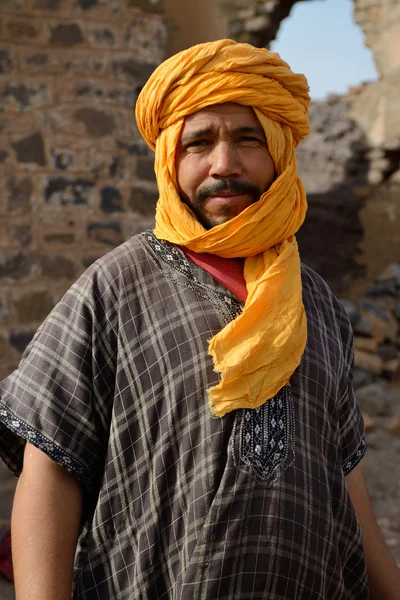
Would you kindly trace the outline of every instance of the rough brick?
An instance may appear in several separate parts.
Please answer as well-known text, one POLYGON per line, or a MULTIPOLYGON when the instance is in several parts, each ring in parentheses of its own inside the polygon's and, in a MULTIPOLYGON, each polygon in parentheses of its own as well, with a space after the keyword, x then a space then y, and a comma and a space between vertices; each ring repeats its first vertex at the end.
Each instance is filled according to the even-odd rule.
POLYGON ((44 234, 44 239, 47 243, 64 244, 72 244, 75 240, 75 234, 73 233, 50 233, 45 235, 44 234))
POLYGON ((20 224, 16 225, 12 225, 8 231, 8 236, 11 241, 15 241, 19 243, 23 247, 29 245, 32 240, 32 230, 30 225, 26 224, 20 224))
POLYGON ((5 22, 4 27, 5 32, 5 36, 12 39, 13 41, 18 40, 32 40, 38 38, 41 32, 41 24, 37 22, 19 19, 10 19, 5 22))
POLYGON ((139 186, 134 186, 131 191, 130 197, 128 202, 128 206, 130 210, 134 211, 147 216, 154 214, 156 205, 158 198, 158 193, 139 186))
POLYGON ((12 301, 17 320, 21 323, 40 322, 44 320, 52 309, 54 305, 53 299, 47 290, 39 290, 35 291, 29 292, 12 301))
POLYGON ((87 226, 87 231, 88 239, 92 241, 112 246, 114 247, 123 242, 123 239, 121 223, 107 221, 109 222, 90 222, 87 226))
POLYGON ((75 120, 84 124, 88 134, 97 137, 99 137, 112 134, 116 127, 115 121, 112 115, 100 110, 92 108, 82 108, 74 111, 74 116, 75 120))
POLYGON ((8 310, 7 303, 5 296, 0 296, 0 322, 4 323, 5 322, 9 320, 9 314, 8 310))
POLYGON ((148 181, 155 181, 154 162, 153 160, 143 158, 139 158, 137 162, 137 176, 141 179, 148 181))
POLYGON ((35 261, 35 256, 30 253, 23 254, 23 252, 13 255, 0 256, 0 279, 19 280, 29 275, 31 272, 32 267, 35 261))
POLYGON ((51 26, 51 34, 50 43, 51 45, 72 46, 83 43, 84 39, 82 32, 79 25, 75 23, 69 24, 59 24, 51 26))
POLYGON ((12 71, 14 67, 14 56, 10 49, 0 49, 0 74, 6 74, 12 71))
POLYGON ((7 207, 9 211, 14 211, 19 210, 25 213, 31 209, 31 199, 33 188, 32 180, 28 177, 12 176, 7 179, 6 187, 7 191, 7 207))
POLYGON ((65 170, 69 168, 73 162, 74 156, 73 152, 69 150, 59 149, 52 149, 51 152, 53 158, 54 164, 54 168, 61 170, 65 170))
POLYGON ((150 19, 147 15, 142 18, 136 16, 133 23, 128 24, 125 35, 125 40, 127 44, 135 53, 135 57, 143 59, 148 62, 161 61, 164 56, 164 50, 167 32, 163 22, 160 18, 154 17, 150 19))
POLYGON ((50 176, 44 190, 44 198, 47 203, 51 203, 63 205, 70 205, 89 204, 90 193, 94 185, 92 181, 81 179, 69 179, 65 177, 50 176))
POLYGON ((126 151, 130 155, 144 156, 149 155, 149 148, 144 141, 134 142, 129 142, 122 140, 116 140, 115 144, 118 149, 126 151))
POLYGON ((35 133, 27 137, 21 139, 17 142, 14 142, 12 145, 15 151, 18 162, 23 163, 33 163, 41 166, 45 166, 47 161, 46 162, 45 149, 43 139, 41 133, 35 133))
POLYGON ((23 7, 23 0, 2 0, 2 8, 5 9, 10 10, 14 10, 18 11, 22 9, 23 7))
POLYGON ((89 98, 112 104, 125 105, 133 109, 136 103, 137 97, 137 93, 133 90, 129 88, 129 89, 108 88, 103 85, 96 84, 89 81, 84 83, 80 83, 77 87, 75 92, 76 98, 81 98, 85 99, 89 98))
POLYGON ((40 263, 42 268, 42 272, 44 276, 50 277, 55 279, 62 278, 66 278, 73 279, 76 275, 76 266, 74 262, 70 259, 62 255, 45 255, 40 257, 40 263))
POLYGON ((61 0, 33 0, 32 8, 53 11, 58 11, 61 5, 61 0))
POLYGON ((157 65, 153 63, 146 63, 140 62, 132 58, 114 59, 112 63, 112 72, 118 78, 131 84, 142 85, 145 83, 157 65))
POLYGON ((112 186, 104 186, 100 191, 101 199, 101 203, 100 205, 103 212, 108 213, 120 211, 123 211, 122 200, 121 194, 117 188, 112 186))
POLYGON ((7 82, 0 89, 0 110, 15 110, 15 109, 23 111, 30 108, 39 108, 49 104, 51 100, 51 93, 47 84, 41 83, 32 83, 34 84, 7 82))
POLYGON ((9 340, 10 344, 17 350, 22 353, 26 348, 34 336, 35 331, 15 331, 11 332, 9 340))
POLYGON ((162 12, 162 5, 160 0, 127 0, 127 4, 128 8, 132 8, 139 9, 143 10, 145 12, 149 12, 158 13, 162 12))
POLYGON ((90 30, 90 41, 92 44, 102 48, 112 48, 116 47, 117 43, 116 35, 111 27, 106 26, 101 28, 97 27, 90 30))

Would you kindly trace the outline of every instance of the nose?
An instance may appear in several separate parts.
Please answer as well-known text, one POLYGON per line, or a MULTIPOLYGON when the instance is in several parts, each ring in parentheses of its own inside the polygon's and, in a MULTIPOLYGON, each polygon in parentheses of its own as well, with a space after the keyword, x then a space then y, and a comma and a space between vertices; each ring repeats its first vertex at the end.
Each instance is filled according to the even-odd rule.
POLYGON ((225 177, 240 176, 242 173, 242 167, 239 154, 234 144, 225 141, 221 141, 215 145, 215 146, 210 154, 210 168, 209 175, 216 178, 221 177, 225 177))

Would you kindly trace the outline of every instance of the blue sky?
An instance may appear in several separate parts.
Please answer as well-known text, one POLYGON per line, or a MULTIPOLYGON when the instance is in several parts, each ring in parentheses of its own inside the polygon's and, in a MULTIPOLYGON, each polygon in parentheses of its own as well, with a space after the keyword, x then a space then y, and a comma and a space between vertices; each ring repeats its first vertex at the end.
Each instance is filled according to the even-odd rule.
POLYGON ((308 78, 313 99, 322 99, 330 93, 345 93, 349 87, 363 82, 378 79, 371 50, 364 46, 362 30, 353 21, 352 15, 353 5, 352 0, 312 0, 295 4, 289 17, 282 22, 277 38, 271 46, 271 50, 278 52, 294 71, 304 73, 308 78))

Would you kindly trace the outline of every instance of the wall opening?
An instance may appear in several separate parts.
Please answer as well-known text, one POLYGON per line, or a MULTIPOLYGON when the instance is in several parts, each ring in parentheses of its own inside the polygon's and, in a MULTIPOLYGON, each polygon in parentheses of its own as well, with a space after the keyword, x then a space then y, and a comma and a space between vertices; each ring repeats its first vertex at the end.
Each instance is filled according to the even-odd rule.
POLYGON ((278 52, 290 65, 294 71, 305 73, 310 84, 312 98, 316 100, 324 98, 330 93, 344 94, 350 86, 355 86, 367 81, 376 80, 378 76, 371 50, 365 46, 362 32, 353 19, 353 0, 312 0, 303 2, 297 2, 292 9, 290 16, 282 22, 277 38, 270 46, 272 50, 278 52))

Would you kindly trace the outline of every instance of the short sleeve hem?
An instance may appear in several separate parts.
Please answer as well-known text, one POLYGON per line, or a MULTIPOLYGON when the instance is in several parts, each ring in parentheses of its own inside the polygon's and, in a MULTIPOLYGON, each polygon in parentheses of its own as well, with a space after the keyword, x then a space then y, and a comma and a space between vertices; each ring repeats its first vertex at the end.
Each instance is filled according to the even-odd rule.
POLYGON ((7 429, 1 433, 2 443, 2 458, 5 463, 16 476, 20 475, 22 471, 23 459, 23 453, 26 441, 42 451, 47 455, 55 462, 64 468, 77 478, 84 487, 89 491, 92 478, 86 467, 74 457, 69 454, 50 439, 36 430, 13 413, 0 401, 0 423, 7 429))
POLYGON ((348 460, 344 463, 342 467, 344 476, 348 475, 360 462, 364 456, 366 451, 366 443, 365 438, 363 438, 357 450, 353 456, 348 460))

